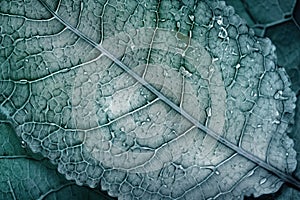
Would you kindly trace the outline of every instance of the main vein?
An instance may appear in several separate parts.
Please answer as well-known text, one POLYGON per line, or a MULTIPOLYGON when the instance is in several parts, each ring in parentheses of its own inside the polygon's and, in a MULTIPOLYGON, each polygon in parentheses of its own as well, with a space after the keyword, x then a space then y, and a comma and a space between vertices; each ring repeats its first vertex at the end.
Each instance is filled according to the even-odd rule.
POLYGON ((236 145, 202 124, 184 110, 171 101, 165 96, 145 80, 118 59, 99 44, 98 44, 92 40, 83 33, 74 27, 69 23, 63 19, 54 11, 49 7, 49 5, 42 0, 38 0, 58 21, 64 25, 75 34, 79 37, 84 40, 95 48, 99 50, 103 54, 109 58, 116 64, 135 79, 141 84, 157 96, 161 100, 184 117, 201 130, 215 139, 219 142, 228 147, 236 152, 240 155, 248 159, 282 179, 284 181, 288 183, 298 190, 300 190, 300 181, 288 174, 287 174, 280 170, 267 163, 263 160, 249 152, 236 145))

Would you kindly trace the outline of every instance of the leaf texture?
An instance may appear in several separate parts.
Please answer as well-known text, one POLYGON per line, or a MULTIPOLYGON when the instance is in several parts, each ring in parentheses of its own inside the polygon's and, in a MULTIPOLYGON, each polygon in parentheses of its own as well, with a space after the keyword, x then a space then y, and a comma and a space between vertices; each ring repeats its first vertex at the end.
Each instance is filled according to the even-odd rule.
POLYGON ((0 124, 0 141, 2 141, 0 149, 0 169, 1 173, 0 180, 0 199, 42 199, 49 200, 62 199, 66 197, 66 195, 70 198, 77 200, 84 199, 110 199, 105 197, 98 192, 88 188, 77 186, 75 182, 69 182, 57 172, 56 167, 55 168, 41 156, 36 155, 29 151, 27 151, 25 147, 21 145, 20 141, 14 133, 14 131, 8 124, 0 124))
POLYGON ((145 199, 230 199, 252 194, 256 196, 277 191, 282 184, 282 180, 264 168, 259 167, 251 155, 262 160, 267 169, 279 169, 284 175, 280 177, 288 182, 289 175, 296 167, 296 153, 293 149, 293 141, 287 137, 286 130, 294 114, 295 97, 284 69, 277 67, 273 44, 268 39, 256 38, 253 33, 234 12, 233 8, 217 1, 183 2, 155 1, 137 2, 67 1, 48 1, 43 5, 38 1, 24 2, 19 6, 5 1, 1 2, 1 17, 5 28, 2 36, 1 64, 1 112, 12 124, 23 141, 35 152, 40 152, 58 166, 57 170, 80 185, 86 184, 93 188, 98 184, 112 196, 122 199, 140 198, 145 199), (211 137, 216 132, 217 137, 211 137))

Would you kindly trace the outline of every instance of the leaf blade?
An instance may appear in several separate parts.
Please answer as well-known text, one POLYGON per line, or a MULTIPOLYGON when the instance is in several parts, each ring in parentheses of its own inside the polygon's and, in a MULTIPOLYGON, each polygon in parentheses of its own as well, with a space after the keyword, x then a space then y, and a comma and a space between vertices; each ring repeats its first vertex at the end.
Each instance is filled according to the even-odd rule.
POLYGON ((65 21, 49 8, 49 6, 42 0, 38 1, 45 6, 49 12, 51 12, 53 16, 66 26, 69 29, 78 36, 85 40, 87 42, 100 51, 133 77, 139 82, 153 93, 160 99, 175 110, 182 115, 191 122, 197 127, 203 131, 208 134, 216 140, 221 143, 233 150, 244 157, 248 158, 248 159, 267 170, 275 174, 283 180, 294 186, 295 188, 300 189, 300 181, 293 177, 270 165, 261 159, 245 150, 239 147, 234 144, 200 123, 196 120, 190 115, 171 101, 137 74, 119 60, 100 45, 91 40, 86 36, 78 30, 73 27, 67 22, 65 21))

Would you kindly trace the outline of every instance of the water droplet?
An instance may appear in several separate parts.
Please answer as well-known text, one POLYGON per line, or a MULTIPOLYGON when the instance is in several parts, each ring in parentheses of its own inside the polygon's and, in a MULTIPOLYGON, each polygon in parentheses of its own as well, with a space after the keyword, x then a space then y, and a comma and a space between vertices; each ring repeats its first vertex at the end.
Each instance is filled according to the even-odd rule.
POLYGON ((282 89, 281 91, 280 89, 278 92, 279 95, 282 95, 283 93, 282 89))
POLYGON ((148 122, 152 121, 151 120, 149 117, 145 120, 148 122))
POLYGON ((217 58, 213 58, 212 60, 212 64, 213 63, 219 60, 219 58, 215 57, 217 58))
POLYGON ((21 141, 21 146, 22 148, 26 148, 27 145, 25 141, 21 141))
POLYGON ((286 153, 286 156, 289 156, 289 153, 286 153))
POLYGON ((264 178, 260 180, 259 183, 260 185, 264 184, 267 180, 267 178, 264 178))
POLYGON ((227 38, 228 36, 228 34, 225 28, 223 27, 221 27, 220 30, 219 34, 218 32, 218 37, 222 38, 223 39, 227 38))
POLYGON ((222 24, 223 26, 223 19, 220 15, 217 20, 217 24, 221 26, 222 24))
POLYGON ((194 15, 189 15, 189 19, 192 21, 194 21, 195 18, 194 15))
POLYGON ((121 127, 120 130, 120 131, 124 132, 125 131, 125 127, 121 127))
POLYGON ((251 170, 249 174, 248 173, 248 177, 252 176, 254 174, 254 170, 251 170))
POLYGON ((115 135, 114 131, 111 131, 111 135, 114 139, 115 135))
POLYGON ((275 124, 279 124, 282 123, 278 120, 275 120, 271 123, 275 124))
POLYGON ((191 77, 193 75, 191 73, 182 66, 181 66, 179 70, 183 76, 187 77, 191 77))
POLYGON ((283 91, 281 90, 277 91, 274 95, 274 99, 279 100, 285 100, 289 98, 287 96, 286 98, 283 94, 283 91))
POLYGON ((176 24, 177 28, 180 28, 180 22, 177 22, 176 24))
POLYGON ((140 92, 140 94, 143 95, 145 94, 143 89, 141 87, 140 92))
POLYGON ((25 58, 25 62, 28 62, 30 60, 26 59, 25 58))
POLYGON ((211 117, 212 113, 211 114, 212 110, 211 107, 208 107, 206 110, 207 116, 210 117, 211 117))
POLYGON ((216 175, 220 175, 220 173, 217 169, 215 172, 216 175))

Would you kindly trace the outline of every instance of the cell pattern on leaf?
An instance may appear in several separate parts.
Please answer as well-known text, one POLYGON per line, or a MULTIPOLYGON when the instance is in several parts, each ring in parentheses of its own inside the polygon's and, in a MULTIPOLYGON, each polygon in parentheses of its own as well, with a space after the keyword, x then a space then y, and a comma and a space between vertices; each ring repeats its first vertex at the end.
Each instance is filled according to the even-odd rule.
MULTIPOLYGON (((0 1, 1 40, 0 59, 0 110, 13 125, 17 133, 32 151, 40 153, 58 166, 58 171, 78 184, 95 187, 99 184, 111 196, 123 199, 242 199, 244 195, 259 195, 277 191, 282 184, 281 180, 212 138, 170 107, 118 66, 110 59, 65 27, 36 0, 21 2, 0 1)), ((276 66, 275 48, 269 39, 255 37, 253 32, 235 12, 233 8, 220 1, 96 1, 46 0, 50 8, 71 25, 102 46, 179 107, 201 123, 233 143, 286 173, 291 173, 296 167, 295 153, 292 140, 286 136, 286 130, 294 114, 295 96, 290 87, 290 82, 284 69, 276 66)))

